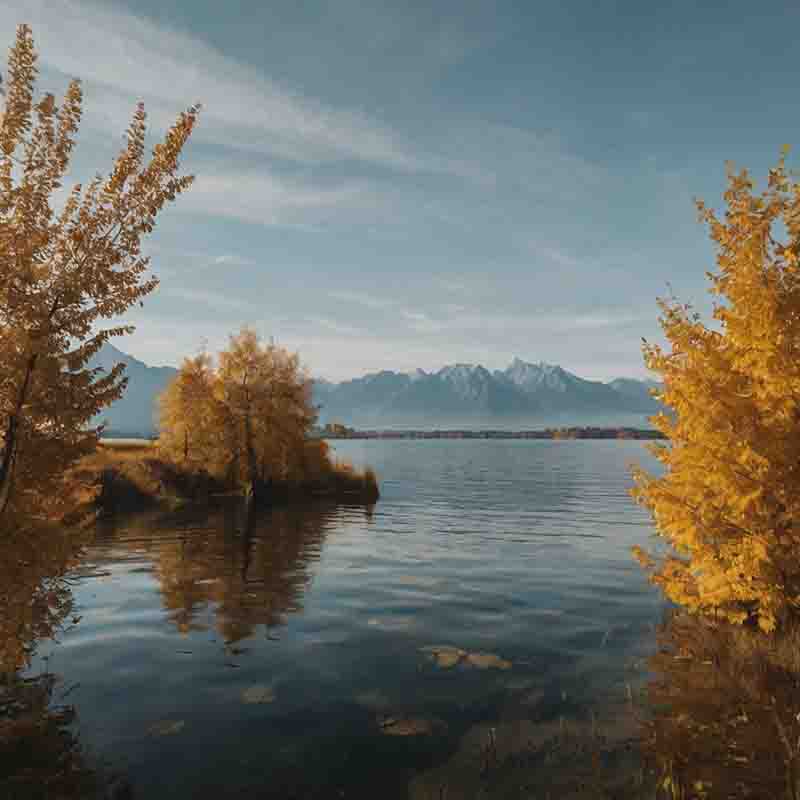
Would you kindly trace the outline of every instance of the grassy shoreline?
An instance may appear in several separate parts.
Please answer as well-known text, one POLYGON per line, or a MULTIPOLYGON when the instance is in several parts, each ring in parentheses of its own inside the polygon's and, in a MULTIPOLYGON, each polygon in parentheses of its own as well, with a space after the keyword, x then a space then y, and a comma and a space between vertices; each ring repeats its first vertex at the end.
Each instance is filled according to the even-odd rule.
MULTIPOLYGON (((241 489, 230 485, 202 470, 188 469, 170 459, 160 452, 157 441, 133 439, 101 440, 95 453, 81 460, 74 468, 74 476, 85 486, 81 501, 103 513, 128 511, 160 505, 173 505, 210 502, 216 497, 242 495, 241 489)), ((349 463, 334 461, 324 451, 321 458, 316 452, 313 467, 302 477, 271 483, 268 503, 275 504, 296 502, 322 498, 344 502, 372 504, 379 500, 380 493, 376 475, 372 469, 357 470, 349 463)), ((308 448, 318 448, 319 444, 309 441, 308 448)))

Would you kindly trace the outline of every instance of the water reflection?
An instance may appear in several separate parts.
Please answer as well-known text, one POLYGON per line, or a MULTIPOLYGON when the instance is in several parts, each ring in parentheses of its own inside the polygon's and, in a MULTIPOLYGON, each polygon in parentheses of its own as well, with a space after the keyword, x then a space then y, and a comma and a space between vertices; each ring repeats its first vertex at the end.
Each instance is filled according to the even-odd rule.
POLYGON ((800 631, 790 631, 777 638, 749 628, 716 627, 709 622, 679 612, 664 627, 659 638, 659 653, 650 660, 655 675, 647 690, 651 716, 644 728, 644 746, 661 774, 661 782, 667 797, 716 799, 729 798, 785 798, 795 800, 800 796, 800 631))
POLYGON ((97 797, 113 783, 90 765, 72 727, 76 716, 75 707, 64 702, 69 692, 58 676, 48 671, 25 677, 21 675, 30 665, 40 641, 55 639, 80 621, 74 614, 74 603, 68 571, 76 565, 83 551, 86 536, 77 532, 51 528, 3 530, 0 540, 0 796, 12 798, 78 798, 97 797))
POLYGON ((206 629, 202 621, 212 610, 214 628, 229 647, 253 636, 259 627, 269 636, 271 629, 284 625, 288 615, 302 610, 302 598, 310 582, 313 565, 319 560, 325 539, 335 524, 340 507, 323 505, 301 508, 284 507, 253 514, 237 504, 200 517, 192 513, 140 515, 107 524, 103 532, 104 546, 112 543, 115 551, 144 552, 151 561, 168 618, 182 634, 206 629))
POLYGON ((86 536, 55 528, 17 529, 0 531, 0 667, 7 678, 29 666, 38 640, 56 637, 71 621, 73 603, 69 580, 66 576, 69 569, 79 562, 86 536))

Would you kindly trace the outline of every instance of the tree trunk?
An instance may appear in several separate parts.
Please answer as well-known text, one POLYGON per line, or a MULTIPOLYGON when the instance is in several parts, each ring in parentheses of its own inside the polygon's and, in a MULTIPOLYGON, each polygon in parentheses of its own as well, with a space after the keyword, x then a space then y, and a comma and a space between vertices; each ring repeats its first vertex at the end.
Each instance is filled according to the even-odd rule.
POLYGON ((251 419, 248 411, 245 417, 245 446, 247 462, 247 473, 246 490, 248 498, 248 502, 256 502, 260 500, 261 490, 261 482, 258 467, 257 459, 253 443, 251 419))
POLYGON ((3 515, 10 499, 13 480, 17 443, 16 434, 16 415, 12 415, 9 420, 3 443, 2 458, 0 461, 0 518, 3 515))
POLYGON ((11 498, 18 445, 18 425, 27 396, 32 375, 39 355, 35 353, 29 357, 24 380, 19 392, 15 409, 9 417, 3 441, 2 454, 0 458, 0 519, 3 515, 11 498))

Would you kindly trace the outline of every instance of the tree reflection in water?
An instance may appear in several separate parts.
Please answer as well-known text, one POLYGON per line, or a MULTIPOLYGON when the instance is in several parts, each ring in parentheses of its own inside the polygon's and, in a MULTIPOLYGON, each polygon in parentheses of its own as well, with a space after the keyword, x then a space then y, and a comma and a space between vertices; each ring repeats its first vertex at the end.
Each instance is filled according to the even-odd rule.
POLYGON ((16 529, 0 531, 0 730, 0 796, 25 800, 61 798, 65 799, 101 797, 113 788, 113 780, 101 778, 98 771, 90 767, 78 740, 69 727, 75 718, 74 706, 56 702, 65 699, 58 677, 48 672, 26 677, 21 675, 30 665, 38 642, 55 638, 79 620, 73 614, 73 599, 67 572, 78 563, 87 536, 58 528, 16 529))
POLYGON ((65 628, 73 608, 67 571, 77 564, 85 541, 85 536, 57 528, 23 529, 0 531, 0 666, 7 678, 29 666, 38 640, 54 637, 65 628))
MULTIPOLYGON (((132 797, 131 786, 90 759, 74 733, 75 707, 64 702, 69 692, 57 675, 47 672, 32 676, 26 675, 40 641, 56 639, 77 622, 70 585, 79 579, 90 534, 51 528, 44 530, 2 531, 0 543, 0 798, 71 798, 132 797)), ((167 614, 181 633, 201 627, 198 617, 211 608, 217 630, 229 646, 253 635, 260 625, 268 631, 285 623, 286 616, 301 609, 302 596, 311 579, 311 572, 339 507, 327 505, 308 509, 277 508, 254 516, 238 505, 209 514, 143 514, 102 524, 97 532, 101 538, 110 537, 114 549, 144 551, 152 558, 167 614)))
POLYGON ((158 522, 165 536, 151 533, 148 545, 169 618, 183 634, 199 627, 198 618, 208 608, 213 609, 216 629, 229 646, 254 635, 259 625, 268 630, 285 624, 287 615, 302 610, 302 597, 310 582, 313 564, 319 560, 325 538, 333 526, 338 506, 323 505, 309 508, 278 507, 258 514, 249 513, 241 506, 231 507, 205 521, 202 527, 192 525, 190 520, 175 520, 158 522))
POLYGON ((656 676, 647 687, 652 716, 645 725, 645 748, 661 773, 664 796, 671 798, 703 798, 709 800, 733 798, 784 798, 795 800, 800 796, 800 629, 791 630, 774 637, 752 629, 719 625, 677 612, 659 636, 660 651, 650 662, 656 676))

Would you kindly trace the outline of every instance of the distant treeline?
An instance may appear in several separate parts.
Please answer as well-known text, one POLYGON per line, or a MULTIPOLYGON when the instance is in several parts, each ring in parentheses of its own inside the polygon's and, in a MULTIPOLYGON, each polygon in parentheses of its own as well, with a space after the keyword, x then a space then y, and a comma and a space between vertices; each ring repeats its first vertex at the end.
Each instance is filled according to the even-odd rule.
POLYGON ((521 431, 505 430, 358 430, 336 425, 316 430, 314 435, 329 439, 640 439, 645 440, 666 438, 662 432, 653 429, 582 427, 521 431))

